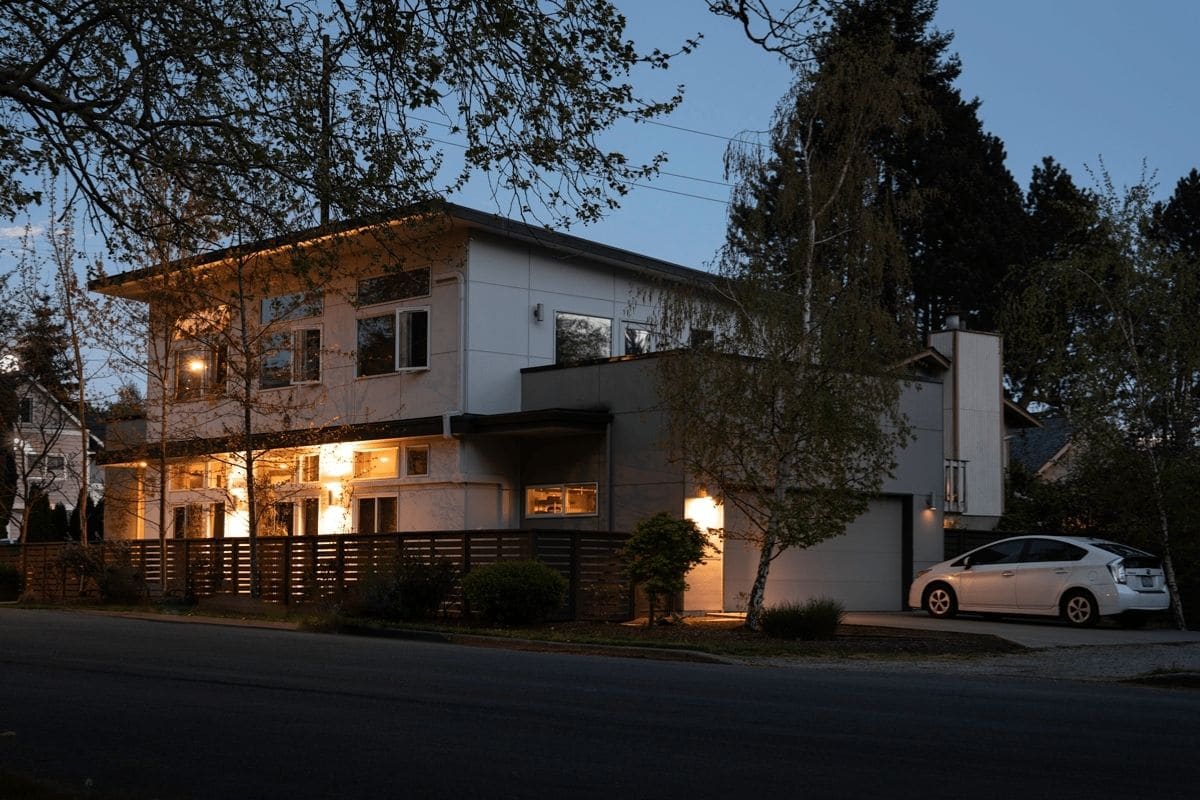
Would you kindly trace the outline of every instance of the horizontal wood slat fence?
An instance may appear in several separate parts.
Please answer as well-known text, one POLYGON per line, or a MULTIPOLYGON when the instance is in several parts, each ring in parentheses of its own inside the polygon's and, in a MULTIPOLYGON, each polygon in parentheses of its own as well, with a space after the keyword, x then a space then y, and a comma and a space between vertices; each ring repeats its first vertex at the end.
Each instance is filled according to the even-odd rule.
MULTIPOLYGON (((257 538, 260 599, 284 605, 316 605, 341 601, 363 575, 388 571, 403 560, 452 563, 461 575, 476 567, 498 561, 535 558, 558 570, 569 582, 568 596, 557 617, 565 619, 629 619, 633 612, 631 587, 622 577, 619 552, 629 535, 623 533, 509 529, 257 538)), ((167 539, 165 565, 158 540, 105 541, 88 547, 103 565, 132 567, 143 577, 151 595, 204 598, 220 594, 251 595, 250 539, 243 538, 218 539, 167 539)), ((25 593, 47 602, 61 602, 97 593, 97 586, 65 565, 61 555, 78 546, 65 543, 34 543, 23 546, 28 550, 24 580, 25 593)), ((22 546, 0 546, 0 561, 21 569, 22 546)), ((462 611, 461 593, 457 585, 447 606, 451 613, 462 611)))

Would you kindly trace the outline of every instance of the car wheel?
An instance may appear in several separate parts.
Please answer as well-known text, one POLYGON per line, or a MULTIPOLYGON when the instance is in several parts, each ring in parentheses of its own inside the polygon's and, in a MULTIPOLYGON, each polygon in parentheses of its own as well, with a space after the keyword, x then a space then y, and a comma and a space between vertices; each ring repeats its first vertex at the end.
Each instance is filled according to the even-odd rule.
POLYGON ((1097 623, 1099 615, 1096 601, 1090 593, 1077 590, 1064 595, 1061 606, 1061 613, 1064 620, 1069 624, 1076 627, 1091 627, 1097 623))
POLYGON ((946 618, 953 617, 957 611, 957 601, 953 590, 944 584, 935 584, 926 589, 923 605, 930 616, 937 618, 946 618))

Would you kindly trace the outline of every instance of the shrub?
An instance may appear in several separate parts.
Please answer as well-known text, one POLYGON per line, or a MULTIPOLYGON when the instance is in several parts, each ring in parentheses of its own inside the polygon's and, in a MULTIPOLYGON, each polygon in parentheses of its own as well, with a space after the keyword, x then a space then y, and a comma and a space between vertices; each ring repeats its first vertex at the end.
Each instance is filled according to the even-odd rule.
POLYGON ((111 564, 105 566, 97 578, 97 582, 102 601, 106 603, 129 604, 137 604, 144 601, 147 594, 144 576, 138 568, 132 566, 111 564))
POLYGON ((685 578, 688 571, 706 557, 709 546, 706 537, 691 519, 679 519, 665 512, 660 512, 637 523, 634 533, 624 546, 621 553, 627 577, 644 591, 649 601, 648 625, 653 625, 656 607, 660 598, 667 601, 668 611, 673 611, 672 603, 675 596, 688 588, 685 578))
POLYGON ((517 624, 539 621, 561 605, 567 589, 567 580, 550 566, 538 561, 502 561, 476 568, 462 578, 463 591, 472 608, 490 622, 517 624))
POLYGON ((839 626, 845 614, 844 606, 839 601, 828 598, 813 598, 803 603, 791 602, 765 609, 761 618, 761 629, 763 633, 774 638, 810 640, 826 640, 835 638, 839 626))
POLYGON ((20 595, 21 582, 19 570, 14 566, 7 564, 0 564, 0 601, 9 601, 16 600, 20 595))
POLYGON ((346 616, 394 621, 420 619, 432 616, 441 608, 454 586, 457 571, 451 562, 439 561, 432 564, 414 560, 402 562, 393 569, 364 574, 358 582, 341 610, 346 616))

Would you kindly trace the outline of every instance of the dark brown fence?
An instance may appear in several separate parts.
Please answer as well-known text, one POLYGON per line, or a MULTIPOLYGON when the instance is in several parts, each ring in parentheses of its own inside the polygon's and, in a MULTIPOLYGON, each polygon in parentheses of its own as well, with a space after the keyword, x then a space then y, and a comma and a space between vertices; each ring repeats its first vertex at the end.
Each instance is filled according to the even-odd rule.
MULTIPOLYGON (((499 560, 536 558, 557 570, 569 581, 568 597, 559 615, 563 618, 598 619, 626 619, 633 615, 629 584, 622 579, 618 553, 628 535, 605 532, 502 530, 476 530, 294 537, 261 537, 256 540, 260 598, 266 601, 289 606, 335 602, 344 597, 364 574, 387 571, 403 560, 450 561, 461 573, 499 560)), ((165 564, 158 540, 111 541, 90 546, 101 564, 134 567, 155 595, 204 598, 220 594, 251 594, 251 558, 249 538, 221 539, 174 539, 165 541, 165 564)), ((24 591, 46 602, 58 602, 96 593, 96 584, 71 568, 68 549, 79 545, 40 543, 26 545, 24 591)), ((18 546, 0 547, 0 562, 22 568, 22 548, 18 546)), ((461 610, 461 599, 456 588, 449 610, 461 610)))

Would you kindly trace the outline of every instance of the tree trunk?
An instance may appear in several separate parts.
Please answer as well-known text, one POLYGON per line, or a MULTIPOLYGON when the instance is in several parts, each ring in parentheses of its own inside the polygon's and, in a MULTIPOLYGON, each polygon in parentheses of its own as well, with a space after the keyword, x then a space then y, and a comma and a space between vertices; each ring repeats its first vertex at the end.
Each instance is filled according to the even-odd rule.
POLYGON ((761 627, 761 619, 765 594, 765 587, 771 564, 774 557, 777 538, 776 522, 772 519, 768 525, 768 531, 761 545, 760 554, 755 580, 751 590, 747 605, 746 627, 754 631, 759 631, 761 627))

